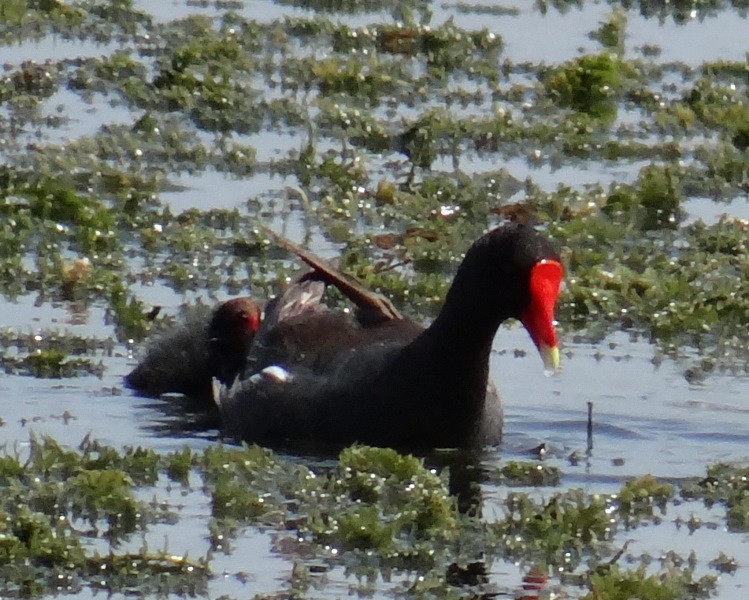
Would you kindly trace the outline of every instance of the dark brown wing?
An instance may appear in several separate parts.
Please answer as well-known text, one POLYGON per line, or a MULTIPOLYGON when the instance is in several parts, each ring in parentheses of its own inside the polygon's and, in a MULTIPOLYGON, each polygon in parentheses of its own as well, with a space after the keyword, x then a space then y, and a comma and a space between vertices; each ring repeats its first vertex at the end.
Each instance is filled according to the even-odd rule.
POLYGON ((381 294, 368 289, 353 276, 342 271, 315 254, 267 228, 261 226, 262 230, 266 233, 277 243, 288 251, 296 255, 313 269, 313 273, 307 275, 303 278, 322 280, 325 284, 335 286, 358 307, 366 321, 371 324, 389 320, 404 320, 403 316, 395 307, 390 300, 381 294))

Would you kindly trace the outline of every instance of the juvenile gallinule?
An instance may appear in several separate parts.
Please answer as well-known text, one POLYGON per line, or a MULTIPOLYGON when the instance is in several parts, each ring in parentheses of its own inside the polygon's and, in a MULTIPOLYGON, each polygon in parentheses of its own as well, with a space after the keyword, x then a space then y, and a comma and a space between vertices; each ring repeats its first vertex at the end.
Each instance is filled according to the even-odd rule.
POLYGON ((260 323, 261 309, 252 298, 240 297, 221 303, 212 311, 193 309, 179 325, 157 336, 149 342, 142 360, 125 378, 125 385, 146 395, 157 397, 162 394, 172 392, 182 393, 199 402, 204 402, 208 408, 212 405, 212 378, 216 378, 223 383, 231 384, 244 367, 248 351, 260 323))
MULTIPOLYGON (((527 225, 508 223, 484 235, 469 249, 457 273, 439 315, 427 329, 380 308, 373 311, 374 319, 325 310, 317 301, 319 294, 307 294, 313 300, 298 312, 290 311, 280 319, 272 315, 290 304, 282 297, 266 314, 268 318, 257 335, 248 358, 248 371, 230 387, 217 386, 214 391, 226 432, 245 440, 280 445, 299 440, 340 444, 356 442, 395 447, 466 447, 497 443, 501 440, 502 412, 499 397, 488 378, 490 353, 495 332, 504 320, 513 317, 521 320, 541 353, 547 368, 556 368, 559 360, 552 315, 563 271, 558 256, 551 243, 527 225)), ((301 283, 286 292, 305 296, 301 283)), ((357 303, 361 309, 371 304, 366 293, 357 303)), ((359 291, 343 292, 354 299, 359 291)))

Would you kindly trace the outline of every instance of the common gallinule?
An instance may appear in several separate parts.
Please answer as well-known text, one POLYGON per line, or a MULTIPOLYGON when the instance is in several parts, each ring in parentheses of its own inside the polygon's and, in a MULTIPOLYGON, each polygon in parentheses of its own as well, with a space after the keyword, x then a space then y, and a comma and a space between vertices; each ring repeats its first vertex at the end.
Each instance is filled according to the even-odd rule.
POLYGON ((157 397, 165 393, 174 392, 184 394, 208 407, 212 406, 212 381, 213 377, 226 384, 231 384, 244 367, 248 351, 260 323, 261 308, 252 298, 240 297, 223 302, 210 312, 196 308, 189 312, 182 323, 151 340, 140 363, 125 378, 125 385, 146 395, 157 397))
MULTIPOLYGON (((214 392, 226 431, 242 440, 282 445, 297 440, 342 444, 357 442, 395 447, 468 447, 501 441, 502 412, 499 396, 488 378, 491 343, 500 324, 509 317, 520 318, 540 352, 547 368, 556 368, 559 360, 552 314, 563 272, 558 255, 551 243, 529 226, 509 222, 484 235, 468 250, 436 319, 426 330, 397 313, 387 316, 387 309, 361 310, 358 316, 326 310, 319 303, 320 293, 307 292, 299 282, 266 311, 267 318, 252 345, 246 373, 230 387, 216 386, 214 392), (287 306, 290 295, 306 296, 312 300, 280 317, 274 315, 287 306)), ((356 304, 365 309, 379 301, 365 294, 356 304)), ((349 290, 345 295, 356 298, 359 292, 349 290)))

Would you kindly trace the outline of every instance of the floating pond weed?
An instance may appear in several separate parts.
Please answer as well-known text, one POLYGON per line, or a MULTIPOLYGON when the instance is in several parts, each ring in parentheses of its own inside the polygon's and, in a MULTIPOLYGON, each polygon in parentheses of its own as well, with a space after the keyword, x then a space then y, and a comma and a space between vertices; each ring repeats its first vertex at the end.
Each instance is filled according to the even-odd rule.
POLYGON ((710 597, 715 587, 716 580, 714 576, 706 575, 699 579, 695 579, 690 569, 671 568, 667 577, 660 577, 647 574, 644 569, 636 571, 625 571, 615 566, 592 574, 590 584, 591 592, 583 597, 583 600, 626 600, 632 598, 646 598, 654 600, 677 600, 681 598, 706 598, 710 597))
MULTIPOLYGON (((105 572, 110 590, 126 583, 149 589, 154 577, 169 575, 168 589, 176 590, 185 585, 204 585, 213 561, 142 549, 138 553, 124 550, 134 531, 146 536, 152 527, 178 524, 181 512, 170 501, 161 476, 175 477, 184 484, 194 473, 206 486, 188 492, 212 499, 213 515, 199 518, 214 549, 231 554, 234 540, 244 528, 258 524, 284 535, 293 534, 296 548, 304 547, 303 564, 323 558, 356 569, 414 569, 426 586, 449 590, 455 576, 444 577, 456 555, 461 564, 497 558, 535 562, 589 578, 591 593, 621 594, 595 597, 624 598, 625 590, 653 590, 654 594, 675 593, 664 598, 681 598, 685 588, 710 591, 715 578, 694 579, 689 571, 675 566, 654 575, 642 570, 625 571, 615 563, 623 551, 615 549, 619 528, 638 526, 630 517, 651 502, 660 506, 672 501, 673 487, 648 476, 626 484, 618 496, 588 495, 579 490, 555 493, 540 501, 524 493, 510 492, 502 503, 507 515, 495 520, 462 514, 447 488, 448 477, 424 466, 423 460, 387 449, 355 446, 342 451, 336 464, 314 470, 253 445, 238 449, 212 445, 199 454, 186 450, 163 454, 137 448, 115 449, 88 438, 76 449, 66 449, 50 437, 33 439, 28 456, 5 453, 0 459, 1 525, 6 540, 0 549, 0 562, 7 566, 30 560, 37 577, 50 569, 77 576, 82 586, 98 586, 105 572), (93 542, 100 537, 110 542, 109 555, 101 555, 93 542), (143 494, 155 496, 153 502, 142 502, 143 494), (137 572, 143 577, 139 585, 132 578, 137 572), (82 520, 94 528, 79 527, 82 520)), ((738 481, 726 467, 718 464, 710 471, 717 480, 738 481)), ((682 492, 694 498, 703 483, 682 492)), ((20 572, 7 583, 18 582, 26 576, 20 572)))
POLYGON ((513 487, 536 486, 556 486, 560 484, 561 478, 561 471, 556 467, 546 465, 540 462, 510 461, 499 468, 495 471, 489 474, 490 479, 502 485, 513 487))
POLYGON ((617 107, 614 96, 621 91, 623 80, 623 66, 619 59, 611 53, 602 53, 597 55, 586 55, 550 70, 543 76, 543 83, 547 92, 553 100, 563 106, 587 113, 610 124, 616 116, 617 107))
POLYGON ((390 297, 404 313, 423 321, 438 311, 455 267, 473 238, 507 218, 533 223, 561 245, 567 277, 556 311, 573 360, 588 350, 584 343, 625 337, 652 342, 653 363, 664 360, 685 388, 672 402, 692 414, 741 416, 742 406, 710 386, 719 379, 739 399, 749 367, 746 192, 749 188, 747 62, 731 33, 747 19, 742 1, 722 0, 609 7, 578 2, 538 2, 517 7, 460 3, 286 0, 259 15, 244 2, 194 2, 151 10, 135 0, 65 2, 0 0, 0 37, 7 62, 0 77, 0 292, 10 315, 0 330, 0 365, 7 399, 0 424, 8 439, 56 419, 72 432, 96 422, 95 434, 119 439, 122 411, 144 428, 146 442, 173 452, 111 447, 88 439, 77 449, 41 436, 0 452, 0 594, 26 597, 61 594, 214 595, 219 581, 283 588, 279 595, 382 594, 459 597, 513 594, 515 570, 537 564, 554 594, 596 599, 704 597, 711 589, 722 597, 742 575, 741 550, 729 547, 748 527, 744 464, 711 466, 696 482, 615 474, 601 484, 594 457, 590 489, 608 489, 610 496, 566 489, 581 473, 556 462, 505 461, 477 468, 483 503, 451 494, 450 473, 396 452, 355 446, 321 463, 252 448, 214 446, 215 429, 195 437, 192 422, 184 449, 154 421, 162 402, 120 397, 121 375, 132 364, 132 342, 169 327, 183 306, 247 294, 267 299, 300 274, 300 267, 259 234, 258 224, 285 231, 390 297), (658 535, 684 523, 696 535, 716 525, 726 548, 697 551, 700 561, 625 543, 647 527, 658 535), (269 545, 266 552, 293 571, 288 581, 266 583, 249 567, 226 567, 221 557, 245 551, 247 539, 269 545), (517 34, 538 21, 549 40, 517 34), (673 42, 688 33, 705 44, 673 42))

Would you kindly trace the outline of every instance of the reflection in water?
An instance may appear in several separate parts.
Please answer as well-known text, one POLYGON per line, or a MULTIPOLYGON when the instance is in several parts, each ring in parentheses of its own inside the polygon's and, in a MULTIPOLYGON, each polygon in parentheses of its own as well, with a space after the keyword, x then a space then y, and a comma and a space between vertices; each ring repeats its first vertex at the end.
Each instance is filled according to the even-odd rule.
POLYGON ((216 407, 207 407, 204 402, 197 401, 181 394, 165 394, 159 399, 142 405, 143 408, 154 413, 153 421, 142 424, 143 429, 159 436, 188 438, 198 436, 202 438, 215 440, 219 438, 220 418, 216 407))
POLYGON ((481 484, 485 478, 481 463, 483 453, 469 450, 445 450, 443 451, 435 451, 425 456, 425 466, 442 471, 447 469, 448 475, 448 487, 450 494, 456 497, 458 509, 461 513, 469 516, 482 517, 482 507, 481 484))

